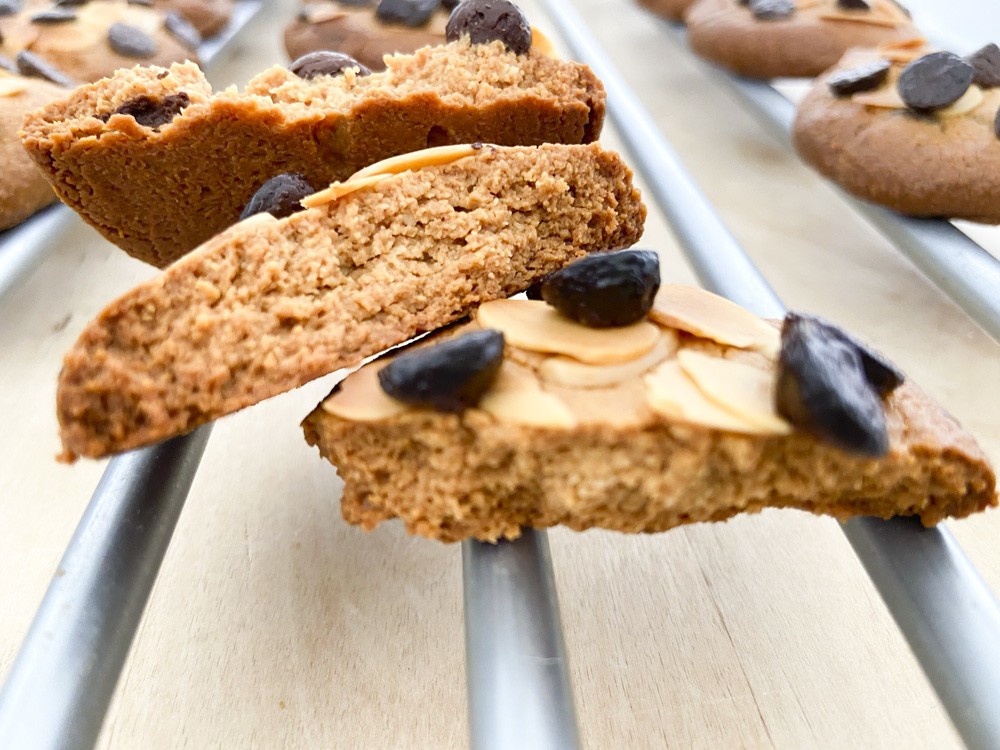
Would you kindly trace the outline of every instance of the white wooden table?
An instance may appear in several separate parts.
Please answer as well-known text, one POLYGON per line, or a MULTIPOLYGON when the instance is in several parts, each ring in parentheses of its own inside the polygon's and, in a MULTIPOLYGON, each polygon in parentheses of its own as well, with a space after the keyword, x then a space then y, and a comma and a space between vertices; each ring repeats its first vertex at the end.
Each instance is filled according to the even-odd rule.
MULTIPOLYGON (((305 444, 298 423, 333 385, 330 377, 219 422, 213 434, 109 713, 100 745, 113 748, 314 747, 436 748, 464 746, 466 733, 459 548, 409 538, 393 523, 367 535, 340 520, 336 471, 305 444)), ((835 522, 785 510, 643 538, 555 530, 550 534, 583 739, 589 748, 695 747, 942 748, 959 746, 958 738, 835 522)), ((663 37, 660 27, 627 0, 578 0, 578 4, 687 165, 788 305, 825 314, 875 342, 965 423, 1000 466, 1000 414, 994 395, 1000 376, 1000 349, 841 202, 832 190, 778 146, 663 37)), ((77 222, 31 279, 0 306, 0 485, 0 673, 6 671, 103 468, 103 461, 60 466, 53 398, 61 358, 85 324, 112 298, 153 273, 77 222)), ((213 80, 216 85, 243 84, 268 63, 283 61, 278 30, 295 3, 272 2, 213 80)), ((993 589, 1000 592, 1000 512, 950 525, 993 589)), ((667 281, 693 280, 656 210, 652 212, 643 244, 663 251, 667 281)), ((998 10, 970 0, 962 23, 981 30, 998 10)), ((976 238, 998 254, 1000 234, 982 228, 976 238)))

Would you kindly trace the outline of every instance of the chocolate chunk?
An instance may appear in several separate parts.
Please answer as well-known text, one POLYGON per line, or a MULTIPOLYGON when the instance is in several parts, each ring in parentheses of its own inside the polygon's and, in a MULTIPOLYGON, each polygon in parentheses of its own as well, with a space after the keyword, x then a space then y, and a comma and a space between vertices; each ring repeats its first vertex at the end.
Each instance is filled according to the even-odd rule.
POLYGON ((144 59, 152 57, 157 51, 156 41, 142 30, 132 25, 116 22, 109 27, 107 35, 108 41, 112 49, 117 53, 126 57, 144 59))
POLYGON ((883 404, 866 375, 862 355, 840 330, 815 318, 788 313, 782 328, 775 400, 778 412, 796 426, 846 451, 876 458, 889 452, 889 440, 883 404))
POLYGON ((994 123, 994 127, 995 133, 998 139, 1000 139, 1000 110, 998 110, 994 123))
POLYGON ((528 287, 525 291, 526 297, 530 300, 539 301, 543 300, 542 287, 543 280, 537 282, 528 287))
POLYGON ((403 354, 379 371, 380 386, 389 396, 413 405, 429 407, 446 412, 460 412, 475 405, 496 379, 503 359, 504 336, 497 330, 481 330, 467 333, 434 345, 403 354))
POLYGON ((21 0, 0 0, 0 16, 6 16, 18 13, 21 9, 22 4, 21 0))
POLYGON ((964 58, 974 67, 974 74, 973 83, 983 88, 991 88, 1000 87, 1000 48, 995 44, 989 44, 964 58))
POLYGON ((27 51, 22 51, 16 54, 16 64, 19 72, 25 76, 42 78, 60 86, 69 87, 76 87, 80 83, 64 73, 60 69, 46 61, 34 53, 27 51))
POLYGON ((58 24, 73 21, 77 19, 77 14, 71 10, 58 8, 39 12, 32 15, 30 19, 32 23, 47 25, 58 24))
POLYGON ((441 5, 446 9, 450 11, 454 9, 459 4, 461 0, 441 0, 441 5))
POLYGON ((795 12, 795 6, 793 0, 751 0, 750 5, 750 9, 755 18, 759 20, 778 20, 790 17, 795 12))
POLYGON ((131 116, 135 119, 137 123, 146 127, 157 128, 172 121, 174 117, 190 104, 189 96, 183 91, 176 94, 168 95, 159 101, 143 94, 125 102, 114 110, 114 114, 121 114, 131 116))
POLYGON ((19 73, 16 63, 11 59, 3 55, 0 55, 0 70, 4 70, 8 72, 16 74, 19 73))
POLYGON ((887 60, 879 60, 874 62, 850 69, 836 72, 827 79, 827 83, 834 96, 843 97, 878 88, 886 81, 892 64, 887 60))
POLYGON ((128 5, 134 5, 144 7, 154 7, 154 0, 128 0, 128 5))
POLYGON ((465 35, 469 36, 473 44, 484 44, 498 40, 503 42, 508 50, 517 54, 526 54, 530 48, 532 40, 531 28, 523 12, 514 4, 508 0, 462 0, 452 12, 446 25, 446 38, 447 42, 456 41, 465 35))
POLYGON ((85 5, 91 0, 55 0, 57 1, 53 4, 58 7, 69 6, 73 6, 73 7, 85 5))
POLYGON ((901 74, 897 84, 898 91, 905 104, 911 109, 919 113, 928 113, 951 105, 965 94, 972 82, 975 72, 972 65, 953 53, 947 52, 936 52, 924 56, 908 64, 901 74))
POLYGON ((625 250, 611 253, 599 253, 587 256, 549 275, 542 281, 541 292, 543 299, 565 316, 587 326, 599 328, 629 325, 643 318, 652 306, 654 298, 660 286, 659 259, 655 252, 647 250, 625 250))
POLYGON ((853 10, 872 11, 872 4, 867 0, 837 0, 837 5, 839 9, 853 10))
POLYGON ((370 7, 376 4, 376 0, 337 0, 337 4, 339 5, 351 7, 370 7))
POLYGON ((380 0, 376 10, 376 18, 385 23, 398 23, 412 28, 421 27, 427 24, 439 5, 439 0, 380 0))
POLYGON ((303 198, 316 192, 303 175, 296 173, 282 173, 266 181, 251 198, 244 208, 240 216, 240 221, 253 215, 266 212, 277 218, 283 218, 304 209, 300 202, 303 198))
POLYGON ((319 51, 306 54, 291 63, 288 70, 304 79, 310 80, 322 75, 333 76, 339 75, 349 68, 358 68, 358 75, 365 76, 371 74, 371 70, 350 56, 339 52, 325 51, 319 51))
POLYGON ((176 40, 189 49, 194 50, 202 43, 202 39, 201 35, 195 27, 182 15, 176 11, 170 11, 166 13, 164 25, 166 29, 176 40))

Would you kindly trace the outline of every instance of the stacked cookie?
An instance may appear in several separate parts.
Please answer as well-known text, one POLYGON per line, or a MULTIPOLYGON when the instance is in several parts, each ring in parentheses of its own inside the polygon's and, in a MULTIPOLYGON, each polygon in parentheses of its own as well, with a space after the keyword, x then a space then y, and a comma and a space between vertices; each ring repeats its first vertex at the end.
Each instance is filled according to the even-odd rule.
POLYGON ((928 525, 995 504, 995 477, 972 438, 877 353, 827 322, 791 315, 780 329, 719 298, 689 287, 661 286, 658 256, 650 251, 621 251, 640 239, 646 211, 622 158, 597 144, 604 115, 604 89, 585 66, 557 60, 532 45, 532 31, 520 10, 504 0, 466 0, 449 18, 447 44, 387 58, 385 72, 374 73, 342 53, 317 53, 259 75, 244 92, 214 93, 193 64, 133 69, 81 89, 29 117, 24 142, 65 200, 132 255, 165 267, 162 273, 118 299, 89 324, 65 359, 57 399, 65 458, 104 456, 167 438, 381 353, 382 357, 348 378, 304 421, 306 439, 337 465, 344 479, 343 516, 367 529, 388 518, 402 518, 411 532, 442 540, 515 538, 523 525, 650 531, 772 507, 797 507, 838 516, 916 514, 928 525), (385 351, 427 331, 433 335, 400 353, 385 351), (109 190, 127 172, 134 189, 125 197, 109 190))

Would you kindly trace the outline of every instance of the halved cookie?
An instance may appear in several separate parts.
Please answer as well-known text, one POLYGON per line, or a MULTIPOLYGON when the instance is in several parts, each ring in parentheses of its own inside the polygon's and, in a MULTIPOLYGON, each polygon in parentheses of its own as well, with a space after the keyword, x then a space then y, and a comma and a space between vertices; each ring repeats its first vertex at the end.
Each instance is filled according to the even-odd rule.
POLYGON ((598 527, 632 533, 658 532, 686 523, 720 520, 769 507, 795 508, 836 517, 917 515, 926 526, 996 505, 994 474, 978 445, 944 410, 869 349, 823 321, 791 315, 780 335, 777 327, 724 300, 694 288, 673 286, 663 289, 650 313, 625 326, 600 329, 578 324, 540 300, 503 300, 483 304, 473 322, 368 364, 347 378, 303 423, 307 441, 336 466, 344 483, 342 511, 346 520, 370 530, 384 520, 401 518, 410 533, 449 542, 472 538, 489 541, 519 536, 521 527, 565 525, 577 530, 598 527))
POLYGON ((103 456, 170 437, 364 359, 422 332, 436 329, 466 315, 474 305, 523 290, 540 277, 585 254, 630 245, 641 235, 645 212, 630 171, 617 155, 594 145, 524 147, 460 146, 435 149, 391 160, 303 200, 308 207, 279 220, 263 213, 240 222, 110 305, 86 329, 66 357, 58 388, 58 412, 65 455, 103 456))
POLYGON ((700 56, 742 75, 757 78, 793 77, 812 77, 818 75, 836 63, 847 49, 854 47, 873 47, 882 43, 919 37, 921 32, 911 24, 908 13, 892 0, 728 0, 699 0, 688 12, 685 18, 690 47, 700 56))
POLYGON ((64 201, 107 238, 133 256, 162 268, 237 220, 243 206, 264 182, 280 172, 301 172, 315 187, 344 179, 365 166, 391 156, 432 146, 480 141, 508 145, 532 145, 545 142, 587 143, 597 139, 604 121, 604 87, 585 65, 554 59, 533 50, 521 55, 507 51, 503 43, 471 44, 467 39, 389 59, 386 72, 363 76, 353 67, 323 67, 297 68, 305 77, 276 66, 252 80, 243 94, 230 90, 216 93, 195 65, 128 69, 33 114, 25 123, 23 142, 64 201))
POLYGON ((950 53, 934 52, 920 45, 850 51, 830 73, 818 79, 798 108, 793 131, 794 146, 805 162, 853 194, 913 216, 961 218, 993 224, 1000 222, 1000 49, 993 44, 964 59, 950 53))

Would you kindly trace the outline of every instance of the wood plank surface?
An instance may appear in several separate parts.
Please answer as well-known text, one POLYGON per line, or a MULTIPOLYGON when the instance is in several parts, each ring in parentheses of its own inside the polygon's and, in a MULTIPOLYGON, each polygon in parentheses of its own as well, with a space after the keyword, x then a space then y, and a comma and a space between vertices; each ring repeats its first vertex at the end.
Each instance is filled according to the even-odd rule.
MULTIPOLYGON (((221 421, 215 429, 154 591, 99 742, 101 748, 458 748, 466 744, 460 548, 408 538, 395 523, 366 535, 340 520, 336 472, 304 443, 298 423, 336 381, 332 376, 221 421)), ((582 733, 588 748, 944 748, 960 746, 959 739, 835 522, 788 510, 646 537, 557 529, 550 534, 582 733)), ((971 429, 995 463, 1000 462, 1000 416, 993 393, 1000 378, 1000 349, 843 204, 831 189, 780 148, 665 38, 657 24, 626 0, 577 0, 580 8, 727 222, 788 304, 827 315, 876 343, 971 429)), ((107 301, 153 273, 76 222, 29 281, 1 303, 0 410, 8 427, 0 435, 0 670, 6 672, 105 463, 55 464, 58 447, 53 398, 61 358, 85 324, 107 301)), ((230 60, 212 75, 216 86, 243 83, 268 63, 282 61, 278 30, 296 4, 283 0, 270 3, 230 60)), ((1000 590, 1000 514, 994 512, 950 525, 994 591, 1000 590)), ((662 251, 666 280, 686 282, 693 278, 655 209, 643 245, 662 251)), ((975 235, 994 252, 1000 251, 998 231, 981 228, 975 235)), ((524 5, 544 29, 546 20, 528 3, 524 5)))

